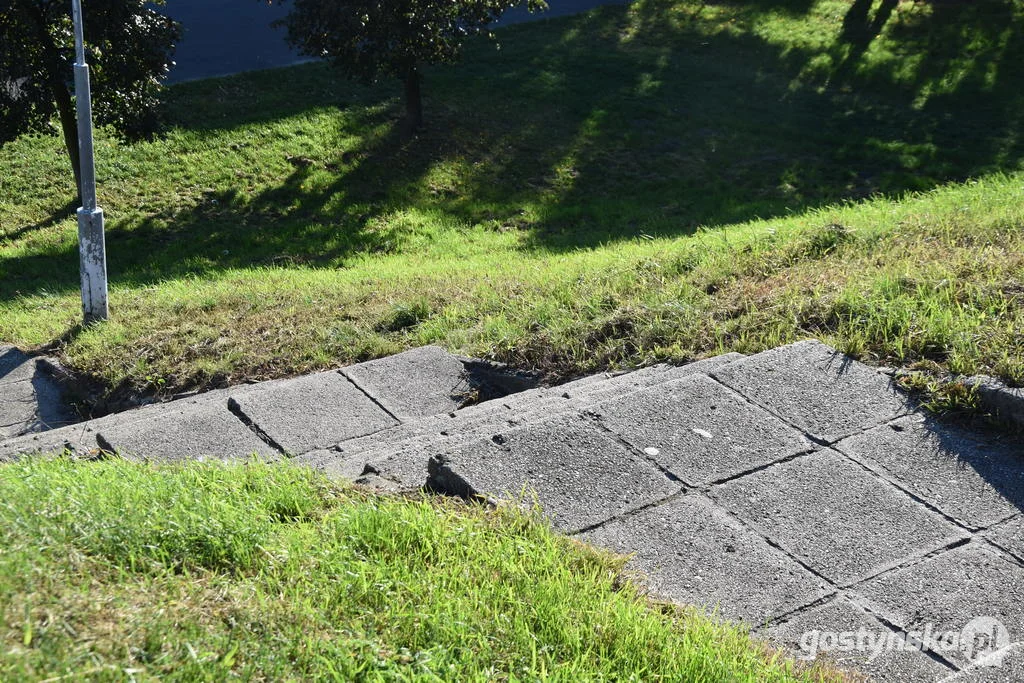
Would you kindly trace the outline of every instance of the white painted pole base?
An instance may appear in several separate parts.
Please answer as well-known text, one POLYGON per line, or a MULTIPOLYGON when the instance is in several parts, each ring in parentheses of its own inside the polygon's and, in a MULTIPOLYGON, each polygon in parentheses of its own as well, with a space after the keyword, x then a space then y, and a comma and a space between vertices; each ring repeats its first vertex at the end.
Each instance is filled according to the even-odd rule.
POLYGON ((77 212, 78 222, 82 302, 85 325, 108 319, 107 269, 104 242, 104 219, 102 209, 97 208, 90 211, 81 207, 77 212))

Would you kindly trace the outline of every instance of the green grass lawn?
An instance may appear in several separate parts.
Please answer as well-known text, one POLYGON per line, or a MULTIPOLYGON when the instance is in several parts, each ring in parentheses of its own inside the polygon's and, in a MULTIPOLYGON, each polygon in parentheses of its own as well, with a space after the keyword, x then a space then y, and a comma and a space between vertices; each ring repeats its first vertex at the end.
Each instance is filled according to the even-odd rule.
POLYGON ((284 466, 191 464, 156 467, 116 460, 94 463, 39 459, 0 468, 0 680, 183 681, 265 680, 272 681, 494 681, 742 681, 843 680, 841 674, 824 666, 802 667, 736 627, 710 620, 693 610, 652 605, 621 571, 622 561, 556 535, 538 519, 515 508, 491 510, 450 500, 380 497, 336 486, 307 470, 284 466))
POLYGON ((341 80, 326 64, 178 85, 168 91, 165 135, 132 145, 100 134, 97 150, 100 200, 108 215, 112 321, 80 330, 71 176, 60 140, 25 136, 0 151, 0 339, 26 346, 50 345, 68 365, 113 391, 166 391, 291 374, 338 365, 428 343, 562 375, 668 359, 680 361, 731 350, 751 352, 814 336, 868 361, 964 373, 983 372, 1024 383, 1024 69, 1024 6, 1020 1, 936 2, 801 0, 714 2, 645 0, 576 17, 502 29, 499 50, 484 42, 472 44, 464 66, 428 71, 425 89, 429 129, 411 140, 401 137, 396 83, 364 88, 341 80))

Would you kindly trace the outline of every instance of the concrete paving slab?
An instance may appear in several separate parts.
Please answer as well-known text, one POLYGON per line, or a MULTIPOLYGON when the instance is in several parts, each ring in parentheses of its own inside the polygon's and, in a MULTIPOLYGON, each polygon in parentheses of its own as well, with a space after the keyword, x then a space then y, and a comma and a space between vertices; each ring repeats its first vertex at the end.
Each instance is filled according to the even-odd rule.
MULTIPOLYGON (((310 467, 332 479, 338 479, 353 481, 367 474, 366 459, 359 454, 352 456, 347 456, 343 453, 333 449, 322 449, 288 459, 291 464, 299 466, 310 467)), ((418 486, 422 486, 425 476, 426 467, 424 462, 424 473, 418 486)))
POLYGON ((1024 508, 1024 445, 1015 439, 969 432, 963 427, 950 426, 922 415, 912 415, 836 443, 837 449, 854 457, 899 482, 904 487, 952 517, 973 528, 985 527, 1013 515, 1024 508))
POLYGON ((428 486, 435 490, 461 496, 487 495, 515 499, 527 492, 535 493, 537 502, 559 530, 575 532, 664 498, 680 490, 680 485, 672 481, 646 459, 613 440, 590 421, 568 416, 543 424, 502 432, 448 451, 430 453, 428 486))
POLYGON ((687 483, 697 486, 726 478, 815 447, 802 434, 702 373, 632 393, 624 397, 603 402, 589 409, 610 429, 687 483))
POLYGON ((804 341, 738 360, 710 373, 715 378, 826 443, 833 443, 839 439, 890 420, 908 411, 911 407, 906 397, 899 392, 889 377, 872 369, 817 341, 804 341))
POLYGON ((14 372, 20 374, 24 371, 24 378, 12 382, 0 377, 0 438, 7 438, 31 432, 40 432, 78 422, 79 418, 66 402, 60 384, 34 359, 15 367, 14 372))
POLYGON ((462 396, 470 390, 469 377, 462 362, 441 348, 434 346, 425 346, 387 357, 343 368, 341 372, 368 394, 376 399, 393 415, 403 420, 410 418, 427 416, 457 410, 462 401, 462 396))
POLYGON ((156 461, 169 461, 215 459, 227 460, 234 459, 245 460, 255 455, 266 460, 277 460, 281 454, 264 442, 222 403, 201 405, 192 405, 165 410, 153 417, 102 429, 96 440, 105 447, 129 458, 156 461))
POLYGON ((36 421, 37 408, 34 399, 34 393, 29 382, 20 382, 6 387, 4 387, 8 396, 0 397, 0 438, 8 438, 32 431, 31 427, 36 421), (28 397, 21 396, 21 391, 10 391, 22 388, 28 397))
POLYGON ((580 535, 581 540, 625 554, 633 554, 629 567, 642 573, 653 594, 662 598, 700 606, 725 618, 744 621, 754 626, 829 594, 831 590, 826 583, 734 520, 700 494, 688 494, 618 519, 580 535))
POLYGON ((11 346, 0 346, 0 386, 31 379, 36 373, 35 362, 26 354, 11 346))
MULTIPOLYGON (((857 587, 856 592, 862 595, 868 608, 907 632, 929 632, 934 639, 937 634, 962 633, 975 618, 998 619, 1011 643, 1024 641, 1024 567, 992 549, 977 543, 969 543, 914 565, 881 575, 857 587)), ((975 653, 950 647, 942 652, 945 657, 961 667, 969 666, 975 653)))
POLYGON ((396 421, 339 372, 326 372, 292 379, 255 385, 231 392, 229 403, 292 456, 313 450, 325 448, 354 437, 362 436, 396 425, 396 421))
POLYGON ((868 675, 873 681, 900 683, 932 683, 953 674, 953 669, 906 643, 903 633, 890 629, 845 598, 838 596, 823 604, 799 613, 787 621, 765 630, 761 633, 775 643, 792 651, 799 660, 810 661, 822 656, 842 669, 868 675))
POLYGON ((96 432, 86 423, 63 427, 43 432, 31 433, 5 440, 0 441, 0 463, 13 461, 21 456, 32 456, 59 452, 67 448, 81 457, 97 450, 98 446, 95 437, 96 432))
POLYGON ((1019 561, 1024 562, 1024 516, 1019 515, 994 526, 982 535, 1016 557, 1019 561))
POLYGON ((1024 680, 1024 644, 1017 643, 997 651, 966 668, 961 672, 945 679, 942 683, 1019 683, 1024 680))
POLYGON ((736 514, 813 568, 841 585, 852 583, 893 565, 906 557, 941 547, 967 537, 966 533, 903 493, 834 451, 827 450, 776 465, 712 488, 711 498, 736 514))

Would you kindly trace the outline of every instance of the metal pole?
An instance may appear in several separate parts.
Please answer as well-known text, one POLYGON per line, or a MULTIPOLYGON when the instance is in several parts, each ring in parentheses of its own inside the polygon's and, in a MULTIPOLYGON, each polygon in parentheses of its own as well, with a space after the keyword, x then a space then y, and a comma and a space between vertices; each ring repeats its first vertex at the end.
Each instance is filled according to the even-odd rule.
POLYGON ((88 65, 85 56, 81 0, 72 0, 76 54, 74 73, 78 128, 82 207, 77 210, 79 239, 82 305, 85 324, 106 320, 108 315, 107 278, 103 212, 97 205, 96 194, 91 99, 88 65))

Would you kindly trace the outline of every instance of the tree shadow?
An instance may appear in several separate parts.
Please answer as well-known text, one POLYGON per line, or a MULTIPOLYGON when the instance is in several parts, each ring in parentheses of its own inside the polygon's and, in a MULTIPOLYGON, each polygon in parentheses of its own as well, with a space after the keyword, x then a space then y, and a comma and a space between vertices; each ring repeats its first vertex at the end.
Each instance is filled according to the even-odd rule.
MULTIPOLYGON (((666 0, 642 0, 627 7, 605 7, 586 15, 503 29, 500 52, 482 43, 471 48, 462 67, 429 71, 425 89, 429 130, 412 139, 401 136, 392 84, 363 89, 349 84, 325 63, 175 86, 169 113, 174 125, 211 140, 241 126, 267 124, 314 109, 345 106, 345 138, 361 138, 360 146, 327 158, 291 158, 294 167, 276 186, 247 195, 240 189, 211 192, 168 215, 142 214, 112 222, 108 238, 111 282, 139 284, 248 266, 343 266, 357 254, 398 252, 412 230, 410 210, 428 212, 485 229, 523 231, 522 249, 571 250, 645 236, 671 236, 757 218, 770 218, 872 195, 894 196, 996 171, 1019 170, 1024 151, 1020 135, 1024 98, 1022 11, 1004 2, 902 4, 886 14, 887 0, 872 13, 858 0, 830 40, 789 43, 738 26, 795 19, 814 10, 809 0, 680 5, 666 0), (850 40, 860 41, 858 59, 850 61, 850 40)), ((0 259, 4 280, 23 290, 78 286, 74 244, 50 251, 0 259)))
POLYGON ((69 218, 75 216, 79 203, 77 199, 73 199, 62 207, 54 211, 50 216, 43 220, 32 224, 19 227, 9 231, 0 231, 0 243, 7 241, 13 242, 30 234, 48 229, 69 218))
MULTIPOLYGON (((108 278, 112 284, 146 285, 168 278, 202 276, 232 268, 305 266, 314 267, 343 267, 348 257, 358 254, 394 252, 401 244, 403 227, 397 222, 380 219, 393 210, 395 188, 420 178, 433 161, 450 149, 445 134, 428 131, 411 137, 403 132, 398 107, 370 108, 348 119, 354 131, 381 130, 381 135, 364 139, 361 147, 349 150, 326 162, 299 156, 289 158, 294 170, 278 185, 250 195, 234 189, 206 192, 199 203, 170 214, 144 214, 119 220, 107 233, 108 278)), ((5 279, 22 283, 45 282, 47 288, 71 289, 77 286, 77 246, 70 242, 57 250, 0 260, 5 279)))

